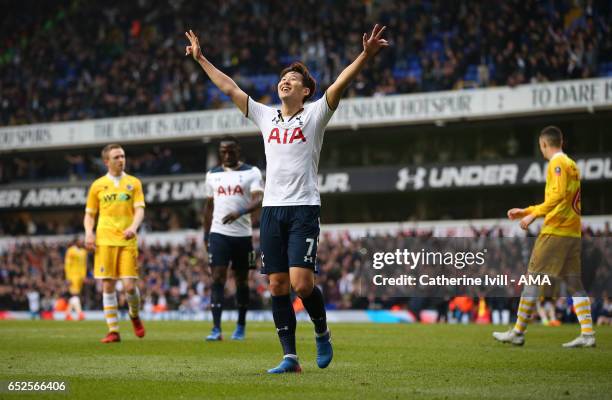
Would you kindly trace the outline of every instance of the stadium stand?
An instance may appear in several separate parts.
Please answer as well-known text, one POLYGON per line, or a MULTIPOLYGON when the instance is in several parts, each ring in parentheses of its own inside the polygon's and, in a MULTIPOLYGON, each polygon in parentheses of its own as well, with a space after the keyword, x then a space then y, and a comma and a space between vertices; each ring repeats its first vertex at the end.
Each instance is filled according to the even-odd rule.
MULTIPOLYGON (((376 60, 377 66, 367 69, 348 90, 348 97, 374 97, 397 94, 458 90, 584 78, 612 76, 612 10, 610 1, 556 2, 505 0, 494 3, 478 0, 466 2, 346 0, 342 6, 322 0, 294 3, 256 0, 252 2, 167 0, 167 7, 152 7, 153 0, 93 2, 68 0, 42 3, 26 0, 10 3, 0 26, 0 125, 16 125, 225 108, 231 104, 200 72, 191 59, 183 57, 184 27, 197 28, 205 55, 236 80, 245 91, 262 102, 276 103, 277 72, 294 60, 304 60, 318 78, 318 97, 361 47, 361 29, 375 20, 387 25, 392 47, 376 60), (293 16, 287 26, 276 26, 279 16, 293 16), (88 23, 95 18, 96 30, 88 23)), ((533 133, 544 125, 543 118, 505 119, 430 126, 357 129, 326 138, 326 148, 321 157, 322 172, 347 167, 368 168, 378 166, 399 168, 423 165, 438 168, 453 163, 521 162, 539 156, 533 133)), ((38 236, 73 235, 82 233, 82 207, 75 204, 2 209, 0 224, 0 240, 26 235, 32 238, 0 249, 0 310, 28 310, 28 293, 37 293, 47 312, 66 294, 61 267, 67 240, 38 241, 38 236)), ((385 221, 498 217, 508 201, 541 198, 541 186, 530 185, 518 197, 513 186, 461 188, 450 185, 447 191, 410 194, 391 192, 322 193, 327 197, 322 223, 385 221)), ((398 307, 416 312, 431 307, 444 313, 454 306, 450 297, 428 301, 360 296, 358 285, 359 268, 367 261, 361 250, 380 239, 401 246, 407 238, 466 234, 451 228, 445 230, 383 233, 365 240, 350 234, 322 237, 318 255, 322 271, 317 282, 325 293, 329 309, 387 309, 398 307)), ((188 314, 208 309, 211 282, 200 239, 180 244, 147 244, 141 247, 142 289, 146 312, 172 311, 188 314)), ((106 172, 97 146, 0 152, 0 189, 30 191, 42 186, 65 182, 76 187, 106 172)), ((201 174, 217 162, 215 140, 190 139, 151 144, 134 142, 126 146, 129 173, 145 178, 201 174)), ((609 113, 556 115, 566 133, 571 153, 597 158, 609 148, 609 113)), ((184 201, 151 203, 141 233, 162 232, 171 234, 184 229, 201 230, 198 201, 190 198, 184 201)), ((592 215, 609 213, 609 165, 602 161, 601 176, 584 185, 583 209, 592 215)), ((260 137, 242 137, 246 162, 265 168, 260 137)), ((269 297, 263 275, 252 274, 253 308, 268 306, 269 297)), ((100 308, 99 289, 90 277, 85 284, 83 306, 88 310, 100 308)), ((488 237, 502 236, 496 227, 490 226, 467 234, 488 237)), ((610 228, 585 229, 585 236, 610 237, 610 228)), ((506 309, 516 306, 506 299, 496 306, 506 309)), ((610 261, 610 246, 598 249, 610 261)), ((499 264, 508 265, 508 255, 500 254, 499 264)))
POLYGON ((321 0, 296 3, 273 1, 230 2, 219 0, 204 2, 169 0, 167 7, 151 7, 153 0, 129 2, 113 1, 103 3, 72 1, 44 2, 25 0, 4 6, 0 29, 3 44, 0 56, 0 124, 10 125, 172 112, 226 107, 229 101, 197 72, 195 64, 181 55, 185 26, 201 27, 202 47, 212 61, 234 77, 252 97, 268 102, 275 102, 277 75, 283 66, 297 59, 305 61, 313 70, 323 91, 361 47, 361 29, 375 20, 393 28, 387 32, 393 48, 377 59, 377 65, 360 76, 349 91, 349 96, 370 96, 506 85, 612 75, 611 3, 604 1, 570 2, 565 1, 551 2, 507 0, 497 2, 387 1, 373 7, 371 1, 355 0, 345 1, 343 7, 321 0), (290 26, 279 26, 276 21, 289 21, 290 26), (89 24, 95 18, 96 30, 89 24))
MULTIPOLYGON (((482 228, 476 220, 468 232, 452 227, 433 229, 406 229, 385 233, 376 232, 364 237, 357 232, 341 231, 324 234, 319 245, 318 258, 321 271, 316 282, 324 291, 328 309, 335 310, 357 309, 406 309, 418 316, 423 309, 436 309, 444 316, 452 305, 453 297, 418 297, 398 298, 382 296, 363 295, 360 285, 371 258, 363 249, 373 249, 377 244, 385 243, 397 248, 406 248, 410 239, 417 238, 424 239, 424 246, 433 246, 434 236, 468 236, 479 238, 499 238, 511 234, 504 228, 492 225, 482 228)), ((197 240, 181 240, 181 243, 158 243, 151 241, 141 246, 139 260, 142 272, 141 286, 145 311, 150 313, 173 312, 185 318, 209 308, 211 279, 202 246, 197 240)), ((43 311, 53 311, 58 300, 67 297, 67 288, 63 276, 63 255, 66 249, 66 241, 25 241, 21 240, 6 246, 0 253, 0 310, 28 310, 28 293, 38 292, 43 311)), ((585 238, 600 238, 606 240, 592 240, 584 254, 584 265, 600 265, 595 273, 599 283, 610 281, 610 261, 612 257, 610 241, 612 233, 609 222, 596 228, 585 227, 583 234, 585 238)), ((522 248, 520 243, 504 242, 493 255, 491 262, 504 272, 517 268, 517 257, 522 248)), ((252 309, 265 308, 270 300, 264 275, 253 273, 250 279, 252 309)), ((495 291, 481 294, 489 306, 508 311, 516 306, 511 297, 518 294, 495 291)), ((97 284, 90 276, 85 283, 83 291, 83 305, 86 310, 100 309, 97 284)), ((474 301, 468 313, 470 321, 476 321, 478 301, 474 301)), ((559 304, 559 313, 565 315, 570 306, 559 304)), ((235 289, 230 283, 226 293, 229 299, 235 289)), ((600 290, 600 303, 604 303, 605 293, 600 290)))

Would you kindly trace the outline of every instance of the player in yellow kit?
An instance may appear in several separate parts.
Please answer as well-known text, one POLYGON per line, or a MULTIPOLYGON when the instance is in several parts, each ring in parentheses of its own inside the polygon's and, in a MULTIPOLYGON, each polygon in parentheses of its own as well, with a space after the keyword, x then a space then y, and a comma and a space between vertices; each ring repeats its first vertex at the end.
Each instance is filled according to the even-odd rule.
MULTIPOLYGON (((561 130, 553 125, 542 129, 539 138, 539 144, 542 154, 549 162, 547 171, 544 203, 523 209, 515 208, 508 211, 508 218, 512 220, 519 219, 521 228, 527 230, 530 224, 538 217, 545 217, 543 226, 534 246, 528 268, 528 273, 533 275, 544 274, 561 279, 567 284, 581 328, 581 334, 571 342, 565 343, 562 347, 595 347, 595 340, 591 312, 590 300, 583 287, 581 279, 581 233, 580 174, 575 162, 562 152, 563 138, 561 130)), ((524 345, 524 333, 535 308, 538 294, 538 286, 529 285, 524 287, 521 297, 517 314, 517 321, 513 329, 506 332, 496 332, 492 335, 499 341, 516 345, 524 345)))
POLYGON ((139 277, 139 268, 137 262, 138 253, 136 233, 144 217, 144 195, 140 180, 125 173, 125 152, 119 144, 108 144, 102 151, 102 159, 108 169, 107 174, 93 182, 89 190, 84 221, 86 235, 85 244, 88 249, 95 249, 94 278, 103 280, 103 299, 104 315, 110 332, 102 339, 103 343, 120 342, 116 288, 116 279, 121 279, 125 290, 129 309, 129 313, 136 336, 141 337, 145 336, 145 330, 139 317, 140 295, 136 282, 139 277), (98 216, 95 234, 94 229, 96 215, 98 216))
POLYGON ((79 320, 83 320, 84 316, 82 309, 80 298, 80 294, 87 271, 87 252, 81 239, 79 238, 74 240, 73 245, 68 248, 65 255, 65 264, 64 262, 65 277, 69 284, 69 292, 71 296, 68 303, 68 307, 66 311, 66 320, 72 320, 72 312, 75 312, 79 320))

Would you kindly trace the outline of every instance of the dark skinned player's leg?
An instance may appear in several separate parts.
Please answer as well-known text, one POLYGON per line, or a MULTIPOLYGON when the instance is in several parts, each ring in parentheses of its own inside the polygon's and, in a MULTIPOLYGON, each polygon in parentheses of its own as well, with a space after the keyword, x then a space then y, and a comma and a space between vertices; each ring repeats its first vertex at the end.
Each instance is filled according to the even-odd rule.
POLYGON ((213 318, 213 329, 210 335, 205 338, 209 341, 222 340, 221 331, 221 321, 224 299, 224 290, 227 277, 227 266, 212 266, 212 275, 213 281, 211 291, 211 310, 213 318))
POLYGON ((236 301, 238 312, 238 316, 236 329, 232 335, 232 339, 237 340, 243 340, 245 336, 246 319, 249 303, 249 287, 248 282, 249 272, 249 268, 242 268, 233 271, 236 288, 236 301))

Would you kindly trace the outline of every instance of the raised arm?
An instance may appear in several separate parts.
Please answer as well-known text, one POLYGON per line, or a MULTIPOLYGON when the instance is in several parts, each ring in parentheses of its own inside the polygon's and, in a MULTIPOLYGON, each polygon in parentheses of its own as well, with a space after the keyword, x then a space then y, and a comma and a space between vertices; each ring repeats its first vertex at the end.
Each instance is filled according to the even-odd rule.
POLYGON ((248 98, 247 94, 238 87, 234 80, 219 70, 203 56, 200 46, 198 38, 191 29, 189 32, 184 32, 190 42, 190 46, 186 46, 186 55, 192 55, 194 59, 199 63, 202 68, 211 80, 224 94, 228 96, 244 115, 247 109, 247 102, 248 98))
POLYGON ((390 46, 388 41, 381 38, 382 34, 386 27, 376 24, 369 37, 365 32, 362 39, 363 50, 353 62, 342 71, 334 83, 327 89, 326 93, 328 104, 332 109, 336 109, 339 103, 344 91, 359 73, 370 59, 378 53, 382 48, 390 46))

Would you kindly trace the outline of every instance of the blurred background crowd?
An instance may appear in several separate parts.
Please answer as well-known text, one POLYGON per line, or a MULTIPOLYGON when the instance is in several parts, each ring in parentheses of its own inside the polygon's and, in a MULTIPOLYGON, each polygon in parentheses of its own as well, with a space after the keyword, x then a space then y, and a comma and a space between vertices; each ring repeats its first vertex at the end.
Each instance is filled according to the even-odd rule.
MULTIPOLYGON (((66 181, 76 181, 90 179, 105 174, 107 170, 97 148, 86 151, 56 153, 36 155, 28 154, 8 154, 0 157, 0 184, 14 183, 66 181)), ((195 152, 188 154, 180 153, 180 162, 170 147, 156 145, 146 149, 141 149, 128 155, 129 173, 142 177, 157 175, 167 175, 198 172, 203 173, 205 166, 206 154, 199 154, 195 152)))
MULTIPOLYGON (((318 97, 362 49, 362 33, 376 22, 389 26, 384 36, 393 44, 363 71, 347 91, 347 97, 370 96, 455 90, 596 77, 612 76, 612 3, 608 0, 502 0, 498 1, 376 0, 237 1, 149 0, 120 1, 64 0, 49 2, 25 0, 4 2, 0 23, 0 126, 225 108, 230 101, 213 85, 191 58, 184 56, 187 28, 198 33, 204 54, 255 99, 269 104, 278 102, 276 87, 280 70, 297 59, 306 63, 318 81, 318 97)), ((541 159, 534 133, 551 122, 548 115, 522 119, 421 125, 363 128, 327 135, 319 166, 324 173, 354 167, 443 165, 541 159)), ((423 310, 435 310, 441 320, 478 320, 483 310, 508 316, 516 306, 515 293, 490 291, 468 296, 391 297, 360 290, 374 249, 384 245, 402 249, 410 239, 432 240, 432 232, 405 231, 398 234, 357 238, 350 235, 322 236, 318 253, 321 270, 317 280, 331 309, 407 309, 420 319, 423 310)), ((461 188, 443 192, 326 194, 322 223, 499 218, 512 202, 518 204, 541 199, 542 187, 534 185, 518 189, 512 186, 461 188)), ((145 312, 171 311, 185 316, 208 309, 211 279, 204 248, 199 240, 173 245, 147 243, 140 248, 141 282, 145 312)), ((62 262, 68 243, 33 239, 0 250, 0 310, 27 310, 37 303, 40 312, 51 312, 67 297, 62 262)), ((6 191, 87 184, 107 171, 96 148, 90 147, 15 151, 0 153, 0 190, 6 191)), ((126 145, 128 173, 140 177, 200 174, 218 163, 216 142, 204 138, 126 145)), ((82 234, 82 207, 8 207, 0 214, 0 237, 82 234)), ((566 134, 567 153, 577 157, 610 154, 610 114, 589 112, 554 116, 566 134)), ((199 202, 151 203, 140 233, 201 229, 199 202)), ((610 229, 585 229, 584 265, 601 267, 584 280, 608 285, 611 255, 610 229)), ((583 214, 609 215, 608 159, 598 180, 584 182, 583 214)), ((498 271, 525 267, 525 252, 515 243, 494 253, 498 271)), ((265 157, 259 136, 241 137, 244 161, 265 170, 265 157)), ((267 308, 269 297, 265 277, 254 270, 251 276, 251 308, 267 308)), ((91 276, 86 279, 82 295, 85 310, 100 310, 99 288, 91 276)), ((609 295, 601 290, 594 304, 594 320, 610 314, 609 295)), ((499 228, 472 231, 472 237, 498 238, 506 235, 499 228)), ((560 319, 569 318, 570 303, 557 302, 560 319)), ((231 308, 234 287, 227 285, 227 306, 231 308)))
POLYGON ((386 35, 393 46, 374 61, 375 65, 363 72, 348 91, 348 96, 370 96, 506 85, 612 75, 612 11, 610 2, 603 0, 570 1, 504 0, 493 2, 481 0, 454 2, 434 0, 312 0, 296 2, 257 0, 246 2, 234 0, 214 0, 203 2, 183 0, 166 0, 164 7, 152 0, 94 2, 79 0, 44 2, 24 0, 10 3, 11 10, 0 17, 0 124, 9 125, 197 110, 226 107, 229 102, 204 76, 196 63, 184 56, 185 30, 192 29, 199 35, 204 54, 220 68, 231 76, 255 99, 268 103, 276 101, 276 84, 280 70, 294 60, 303 60, 313 71, 322 92, 361 49, 362 31, 377 21, 390 27, 386 35))
MULTIPOLYGON (((407 310, 419 318, 424 310, 436 309, 439 321, 475 321, 484 310, 490 319, 494 312, 504 313, 515 308, 519 288, 495 287, 472 293, 458 293, 458 297, 438 291, 422 296, 406 297, 394 297, 378 293, 368 286, 367 277, 372 263, 372 252, 382 248, 407 248, 411 240, 419 239, 423 246, 435 248, 437 239, 432 237, 432 232, 407 230, 396 234, 353 237, 347 233, 334 235, 326 234, 322 236, 318 250, 319 273, 317 283, 324 293, 328 310, 355 309, 370 310, 374 309, 407 310)), ((210 305, 211 272, 207 264, 204 248, 198 240, 191 240, 179 245, 148 244, 140 247, 139 263, 142 277, 140 284, 145 312, 154 313, 169 311, 185 317, 207 310, 210 305)), ((42 311, 52 311, 68 297, 63 268, 67 243, 23 242, 8 248, 0 257, 0 310, 29 310, 33 299, 42 311)), ((608 315, 610 302, 608 298, 612 255, 612 233, 608 225, 604 230, 584 229, 583 260, 585 286, 597 294, 594 309, 594 319, 608 315)), ((472 230, 473 242, 484 239, 489 250, 487 260, 492 269, 487 269, 487 274, 503 273, 518 274, 525 272, 529 253, 523 242, 505 238, 501 240, 503 233, 499 227, 472 230)), ((265 275, 253 270, 250 277, 251 309, 267 309, 270 298, 265 275)), ((84 310, 101 310, 101 298, 97 282, 91 277, 91 259, 82 295, 84 310)), ((571 305, 563 299, 556 304, 559 319, 571 320, 571 305)), ((226 288, 226 308, 234 308, 234 286, 230 279, 226 288)))
MULTIPOLYGON (((56 235, 83 234, 83 212, 77 212, 70 211, 34 213, 27 211, 21 211, 11 215, 5 219, 0 221, 0 237, 56 235)), ((140 232, 163 231, 177 231, 183 229, 201 229, 201 213, 193 204, 185 207, 160 207, 148 208, 140 232)))

